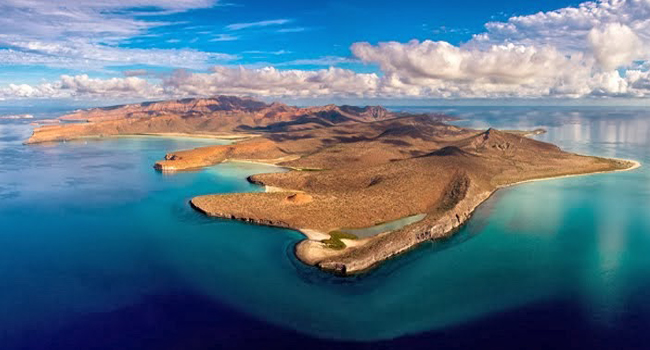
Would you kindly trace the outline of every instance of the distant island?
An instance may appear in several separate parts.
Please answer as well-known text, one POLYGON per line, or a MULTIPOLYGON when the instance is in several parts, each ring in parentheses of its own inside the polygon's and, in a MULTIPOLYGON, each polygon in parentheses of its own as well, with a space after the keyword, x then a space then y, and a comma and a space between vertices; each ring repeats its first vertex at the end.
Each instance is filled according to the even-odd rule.
POLYGON ((469 219, 474 210, 499 188, 523 182, 549 178, 634 169, 640 165, 635 161, 587 156, 566 152, 556 146, 529 138, 543 130, 524 131, 474 130, 447 124, 452 118, 442 115, 395 113, 381 107, 325 106, 302 108, 230 96, 218 96, 214 98, 153 102, 76 111, 59 119, 67 123, 37 127, 26 143, 35 143, 123 135, 178 135, 233 139, 233 144, 210 146, 170 153, 153 166, 160 171, 179 171, 200 168, 226 161, 246 161, 272 164, 291 169, 287 172, 252 175, 247 180, 266 187, 267 192, 206 195, 193 198, 189 204, 197 210, 211 216, 299 230, 307 237, 294 248, 298 258, 307 264, 340 274, 355 274, 366 270, 423 242, 448 236, 469 219))

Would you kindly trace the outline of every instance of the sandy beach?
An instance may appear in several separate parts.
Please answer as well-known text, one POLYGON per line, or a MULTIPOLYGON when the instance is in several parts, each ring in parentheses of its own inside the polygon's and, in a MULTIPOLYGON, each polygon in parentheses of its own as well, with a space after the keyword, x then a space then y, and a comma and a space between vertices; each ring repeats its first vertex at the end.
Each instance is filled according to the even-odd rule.
POLYGON ((171 137, 177 137, 198 138, 211 139, 234 140, 246 139, 250 138, 257 137, 260 135, 255 134, 219 133, 212 134, 204 133, 137 133, 132 135, 141 136, 148 136, 171 137))
POLYGON ((546 181, 557 179, 579 177, 601 174, 605 173, 624 172, 631 171, 641 167, 641 163, 635 160, 619 158, 609 158, 609 159, 621 161, 628 162, 632 164, 629 168, 623 169, 619 169, 603 171, 592 172, 577 174, 573 174, 556 176, 534 179, 527 180, 521 181, 499 186, 498 189, 510 187, 527 183, 546 181))

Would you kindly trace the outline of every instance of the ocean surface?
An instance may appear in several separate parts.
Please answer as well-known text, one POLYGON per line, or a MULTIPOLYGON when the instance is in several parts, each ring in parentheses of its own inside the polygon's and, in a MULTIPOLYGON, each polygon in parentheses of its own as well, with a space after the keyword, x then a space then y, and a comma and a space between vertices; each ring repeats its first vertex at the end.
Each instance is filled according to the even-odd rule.
MULTIPOLYGON (((298 348, 321 349, 375 348, 442 349, 650 349, 650 110, 630 108, 550 108, 516 107, 398 108, 403 110, 444 112, 460 118, 455 124, 478 128, 529 129, 541 127, 549 131, 536 137, 577 153, 640 160, 645 166, 633 171, 536 182, 501 190, 482 205, 460 232, 447 241, 426 244, 364 275, 347 278, 335 277, 296 261, 292 247, 303 238, 296 232, 204 217, 188 207, 189 198, 202 194, 262 190, 244 180, 248 174, 277 171, 274 167, 230 162, 194 172, 164 175, 151 168, 166 152, 212 144, 214 140, 144 137, 86 140, 54 144, 25 146, 21 143, 31 134, 30 120, 0 120, 0 349, 163 349, 298 348)), ((61 111, 5 107, 0 114, 32 113, 36 118, 52 117, 61 111)))

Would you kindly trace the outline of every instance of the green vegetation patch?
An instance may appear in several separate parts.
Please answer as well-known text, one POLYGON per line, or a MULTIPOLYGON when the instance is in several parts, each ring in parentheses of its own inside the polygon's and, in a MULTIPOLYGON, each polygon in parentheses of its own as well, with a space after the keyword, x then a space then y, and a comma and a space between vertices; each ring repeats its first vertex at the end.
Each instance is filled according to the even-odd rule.
POLYGON ((329 233, 330 238, 322 241, 328 248, 336 250, 340 250, 346 247, 345 243, 340 240, 343 239, 348 239, 355 240, 359 238, 356 235, 349 233, 341 231, 333 231, 329 233))

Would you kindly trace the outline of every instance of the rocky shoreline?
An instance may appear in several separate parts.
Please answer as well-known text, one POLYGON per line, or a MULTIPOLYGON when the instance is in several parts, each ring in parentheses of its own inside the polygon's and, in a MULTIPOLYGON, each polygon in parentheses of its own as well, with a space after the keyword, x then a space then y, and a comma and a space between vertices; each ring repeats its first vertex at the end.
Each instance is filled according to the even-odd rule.
MULTIPOLYGON (((327 251, 321 242, 328 233, 311 234, 286 222, 270 220, 251 216, 240 216, 225 212, 210 211, 209 206, 205 206, 195 198, 189 201, 191 207, 205 215, 213 217, 240 221, 252 224, 295 230, 305 234, 306 239, 296 244, 294 251, 299 260, 308 265, 316 266, 325 271, 344 276, 357 274, 365 272, 385 261, 403 254, 428 241, 433 241, 451 236, 461 228, 472 216, 476 209, 501 188, 507 186, 502 186, 490 191, 484 191, 469 184, 463 192, 460 199, 455 203, 451 203, 451 208, 441 215, 430 214, 422 220, 404 227, 396 231, 384 233, 362 240, 354 246, 340 251, 327 251), (374 240, 382 242, 371 247, 365 245, 374 240)), ((641 165, 636 161, 619 159, 619 161, 628 163, 626 168, 588 173, 573 174, 528 180, 507 185, 511 186, 529 182, 549 180, 566 177, 583 176, 601 173, 632 170, 637 168, 641 165)), ((264 183, 249 176, 247 181, 264 187, 264 183)), ((286 190, 282 195, 290 195, 296 191, 286 190)))
POLYGON ((451 117, 440 115, 396 113, 377 106, 360 107, 331 105, 311 107, 295 107, 228 96, 218 96, 210 99, 192 99, 138 104, 78 111, 66 118, 87 122, 38 127, 27 143, 33 143, 80 138, 96 135, 114 136, 138 134, 217 136, 224 135, 240 139, 229 144, 209 146, 169 153, 153 166, 159 171, 170 172, 196 169, 228 161, 258 162, 288 168, 288 172, 251 175, 248 181, 267 187, 265 192, 204 195, 193 198, 189 205, 206 215, 264 225, 299 230, 308 238, 295 246, 296 254, 301 261, 331 272, 347 275, 363 272, 426 241, 448 236, 469 219, 476 208, 500 188, 520 183, 552 178, 631 169, 639 165, 631 161, 579 155, 529 137, 542 134, 544 130, 474 130, 444 123, 451 117), (414 215, 424 215, 423 219, 394 230, 359 238, 341 230, 373 227, 414 215))
MULTIPOLYGON (((364 252, 360 254, 349 254, 345 256, 337 256, 324 259, 316 264, 320 269, 342 275, 351 275, 361 273, 371 269, 384 261, 408 252, 424 242, 437 240, 451 235, 455 232, 470 219, 476 208, 493 194, 483 192, 462 201, 452 210, 431 223, 409 225, 402 229, 404 238, 396 241, 389 245, 384 245, 379 249, 364 252)), ((295 252, 300 260, 305 261, 302 250, 297 247, 295 252)))

